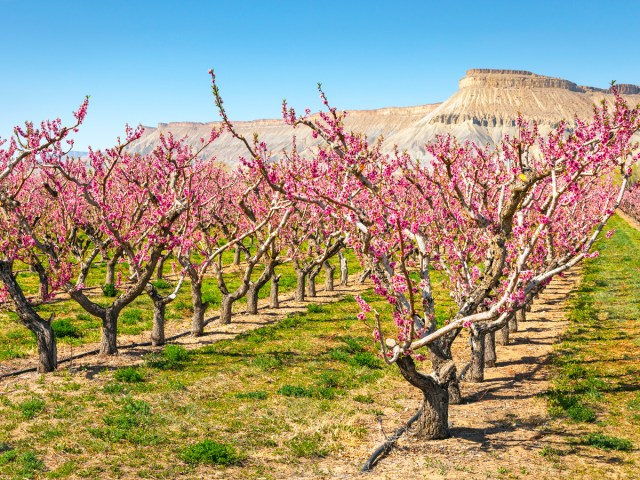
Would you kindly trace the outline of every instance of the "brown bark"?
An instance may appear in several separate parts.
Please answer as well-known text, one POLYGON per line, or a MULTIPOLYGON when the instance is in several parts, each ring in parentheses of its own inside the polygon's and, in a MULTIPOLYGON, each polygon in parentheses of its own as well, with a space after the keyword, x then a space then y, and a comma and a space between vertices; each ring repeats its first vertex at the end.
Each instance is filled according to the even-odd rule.
POLYGON ((472 326, 470 334, 471 350, 470 368, 466 377, 469 382, 480 382, 484 381, 485 351, 485 332, 475 328, 472 326))
POLYGON ((304 301, 305 297, 305 293, 306 273, 302 270, 296 268, 296 284, 295 297, 295 301, 300 302, 304 301))
POLYGON ((274 273, 271 278, 270 297, 270 307, 275 309, 279 308, 279 283, 281 276, 274 273))
POLYGON ((495 346, 495 332, 490 330, 485 336, 485 355, 484 362, 485 368, 492 368, 496 366, 496 359, 497 361, 495 346))
POLYGON ((509 326, 507 322, 500 330, 499 329, 500 334, 497 339, 498 344, 505 346, 510 344, 509 343, 510 339, 509 338, 509 326))
POLYGON ((114 355, 118 353, 117 344, 117 321, 120 312, 112 307, 104 309, 103 314, 101 317, 102 323, 102 328, 99 351, 99 355, 114 355))
POLYGON ((232 316, 232 308, 234 301, 235 301, 231 295, 223 295, 222 297, 220 313, 220 320, 222 324, 230 324, 232 316))
POLYGON ((51 322, 53 315, 48 321, 39 316, 39 315, 28 302, 12 271, 12 261, 0 261, 0 279, 5 285, 9 294, 15 305, 16 311, 21 322, 36 335, 38 354, 38 362, 37 371, 40 373, 45 373, 53 371, 57 368, 57 346, 54 332, 51 327, 51 322))
POLYGON ((449 363, 448 367, 443 369, 444 379, 433 375, 425 375, 417 371, 412 358, 408 357, 401 357, 397 362, 400 372, 409 383, 420 390, 423 394, 422 409, 422 415, 417 424, 416 436, 425 440, 442 439, 450 437, 448 422, 448 408, 449 404, 448 383, 455 375, 452 370, 453 362, 449 363))
POLYGON ((334 273, 336 269, 336 266, 332 266, 328 261, 323 262, 323 266, 325 273, 325 291, 334 291, 334 273))
POLYGON ((316 285, 315 281, 317 276, 320 272, 321 266, 317 266, 317 267, 313 269, 309 272, 307 276, 306 289, 306 296, 313 298, 317 296, 316 285))
POLYGON ((194 280, 192 277, 191 282, 191 293, 193 310, 191 332, 191 336, 198 337, 202 335, 204 331, 205 312, 208 305, 207 303, 202 301, 202 280, 200 279, 194 280))

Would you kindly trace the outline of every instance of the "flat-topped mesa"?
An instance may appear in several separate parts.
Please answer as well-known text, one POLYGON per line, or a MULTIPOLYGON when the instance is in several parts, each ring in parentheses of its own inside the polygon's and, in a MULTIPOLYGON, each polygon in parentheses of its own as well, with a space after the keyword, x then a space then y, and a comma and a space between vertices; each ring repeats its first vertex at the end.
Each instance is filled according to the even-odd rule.
POLYGON ((563 79, 538 75, 528 71, 520 70, 478 69, 471 69, 466 71, 466 76, 459 81, 459 89, 478 87, 485 88, 555 88, 564 89, 576 92, 585 91, 574 83, 563 79))
POLYGON ((624 95, 631 95, 640 94, 640 86, 631 84, 616 84, 616 87, 619 94, 624 95))

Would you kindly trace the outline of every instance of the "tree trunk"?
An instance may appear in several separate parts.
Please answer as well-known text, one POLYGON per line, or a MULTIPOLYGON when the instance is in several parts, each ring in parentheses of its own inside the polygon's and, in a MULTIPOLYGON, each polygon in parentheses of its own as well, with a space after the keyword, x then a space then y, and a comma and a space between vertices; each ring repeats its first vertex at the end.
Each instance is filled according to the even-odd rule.
POLYGON ((204 330, 205 313, 207 305, 202 300, 202 281, 194 281, 192 278, 191 283, 191 291, 193 311, 191 332, 191 336, 198 337, 202 335, 204 330))
POLYGON ((476 329, 472 326, 470 334, 471 350, 470 368, 466 377, 469 381, 478 383, 484 381, 485 351, 485 333, 476 329))
POLYGON ((154 308, 153 325, 151 335, 151 341, 153 346, 159 346, 165 344, 165 318, 166 304, 162 301, 154 301, 154 308))
POLYGON ((448 402, 451 404, 460 404, 462 400, 462 396, 457 378, 455 366, 453 362, 449 347, 442 347, 448 339, 444 338, 439 343, 440 347, 436 344, 434 344, 430 352, 432 366, 435 372, 440 376, 440 371, 444 368, 448 368, 451 363, 453 366, 453 375, 448 384, 448 402))
POLYGON ((54 333, 49 322, 42 320, 42 323, 38 323, 38 330, 36 333, 38 352, 38 364, 37 369, 38 373, 47 373, 56 370, 57 366, 57 345, 54 333))
POLYGON ((346 258, 342 251, 341 250, 338 254, 340 266, 340 284, 343 286, 347 286, 348 282, 348 266, 346 258))
POLYGON ((47 321, 43 319, 39 315, 28 302, 12 271, 13 266, 12 261, 0 261, 0 279, 5 286, 10 297, 14 302, 17 314, 23 324, 35 334, 38 348, 38 362, 37 371, 40 373, 45 373, 53 371, 57 368, 57 348, 55 335, 51 327, 51 322, 53 316, 47 321))
POLYGON ((490 331, 484 336, 485 342, 485 355, 484 362, 485 368, 492 368, 496 366, 496 359, 497 361, 495 346, 495 331, 490 331))
POLYGON ((105 284, 109 284, 114 285, 115 283, 115 269, 120 255, 114 254, 114 256, 106 262, 106 269, 105 284))
POLYGON ((334 291, 334 274, 336 267, 331 265, 328 261, 323 262, 323 266, 325 273, 325 291, 330 291, 330 292, 334 291))
POLYGON ((296 282, 295 301, 300 302, 304 301, 305 297, 305 287, 306 273, 301 270, 296 270, 296 282))
POLYGON ((519 328, 520 324, 526 321, 526 312, 527 312, 526 308, 521 308, 516 314, 517 324, 519 328))
POLYGON ((240 265, 240 261, 241 249, 237 246, 236 245, 234 252, 233 265, 237 266, 240 265))
POLYGON ((372 272, 370 267, 368 268, 366 268, 360 275, 358 279, 358 282, 362 285, 371 274, 372 272))
POLYGON ((247 303, 246 314, 258 314, 258 299, 260 286, 254 282, 247 291, 247 303))
POLYGON ((282 275, 273 274, 271 278, 270 299, 270 307, 275 309, 279 308, 279 299, 278 295, 279 291, 279 282, 282 275))
POLYGON ((159 280, 163 279, 163 271, 166 260, 168 259, 170 254, 168 252, 167 254, 161 257, 160 258, 158 262, 156 273, 156 279, 159 280))
POLYGON ((230 295, 223 295, 222 297, 220 313, 220 320, 222 324, 230 324, 232 317, 232 306, 235 300, 234 301, 230 295))
POLYGON ((504 346, 509 345, 509 328, 508 321, 500 330, 500 334, 497 340, 499 344, 504 346))
POLYGON ((100 355, 115 355, 118 353, 117 344, 117 324, 119 312, 107 307, 102 318, 102 331, 100 343, 100 349, 99 351, 100 355))
POLYGON ((432 375, 425 375, 417 371, 414 363, 412 357, 402 357, 396 362, 404 378, 412 385, 420 390, 423 394, 422 411, 422 415, 417 424, 417 429, 416 436, 421 439, 425 440, 444 439, 450 436, 448 424, 448 410, 449 402, 447 382, 451 377, 451 366, 444 372, 447 376, 442 383, 432 375))
POLYGON ((306 292, 306 296, 313 298, 317 296, 316 289, 316 285, 315 280, 320 271, 320 267, 316 267, 307 275, 306 292))
POLYGON ((508 322, 509 330, 510 333, 517 332, 518 330, 518 321, 519 313, 524 310, 520 309, 515 312, 511 317, 508 322))

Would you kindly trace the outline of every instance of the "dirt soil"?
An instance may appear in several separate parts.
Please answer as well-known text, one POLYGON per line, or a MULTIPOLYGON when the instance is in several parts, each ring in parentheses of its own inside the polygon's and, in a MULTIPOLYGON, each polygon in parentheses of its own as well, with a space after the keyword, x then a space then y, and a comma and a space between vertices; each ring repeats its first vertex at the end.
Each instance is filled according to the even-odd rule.
MULTIPOLYGON (((452 437, 445 440, 425 442, 413 441, 410 434, 402 438, 397 448, 370 473, 358 474, 358 468, 383 438, 380 432, 361 445, 343 452, 340 458, 333 456, 319 461, 312 472, 291 471, 287 478, 358 478, 381 479, 413 478, 444 479, 526 478, 536 479, 553 478, 569 478, 554 464, 540 457, 539 452, 545 446, 553 445, 556 441, 549 438, 545 425, 548 420, 545 399, 539 396, 549 388, 547 362, 555 344, 568 325, 564 315, 564 307, 567 296, 579 281, 579 270, 573 270, 561 278, 556 278, 535 303, 525 322, 520 325, 520 332, 512 333, 510 346, 497 346, 498 367, 485 370, 485 383, 462 383, 464 404, 450 406, 450 421, 452 437)), ((405 421, 414 414, 419 402, 417 391, 407 391, 405 421)), ((461 359, 468 355, 466 342, 458 340, 458 352, 454 351, 454 358, 461 359)), ((389 435, 397 425, 384 424, 385 433, 389 435)))

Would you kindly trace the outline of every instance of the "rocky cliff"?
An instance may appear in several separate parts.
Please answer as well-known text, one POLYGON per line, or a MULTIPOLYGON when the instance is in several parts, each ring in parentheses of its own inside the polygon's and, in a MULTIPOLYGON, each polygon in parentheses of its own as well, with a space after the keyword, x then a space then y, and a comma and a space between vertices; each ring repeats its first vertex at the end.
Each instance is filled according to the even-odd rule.
MULTIPOLYGON (((389 150, 396 144, 419 158, 424 154, 423 144, 439 134, 451 133, 460 139, 495 144, 505 134, 515 133, 515 122, 519 112, 528 119, 538 121, 543 129, 549 129, 561 119, 572 119, 576 115, 584 120, 590 117, 594 106, 604 100, 611 101, 613 97, 608 89, 580 86, 568 80, 544 76, 521 70, 470 69, 459 83, 459 90, 443 103, 410 107, 384 108, 376 110, 350 111, 346 121, 348 129, 366 133, 371 140, 383 135, 389 150)), ((293 130, 280 120, 258 120, 247 122, 235 122, 236 128, 249 139, 256 131, 277 157, 279 152, 289 145, 293 130)), ((195 145, 201 137, 207 137, 212 124, 177 122, 158 124, 157 128, 147 128, 144 136, 131 147, 133 151, 146 153, 155 146, 161 133, 171 132, 175 135, 190 137, 195 145)), ((214 156, 233 165, 239 157, 246 154, 241 143, 225 134, 203 153, 214 156)), ((617 87, 632 105, 640 103, 640 86, 624 84, 617 87)), ((297 145, 303 149, 316 143, 307 129, 296 129, 297 145)))

